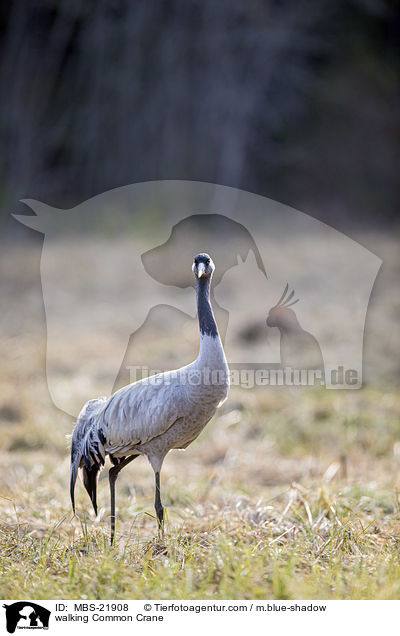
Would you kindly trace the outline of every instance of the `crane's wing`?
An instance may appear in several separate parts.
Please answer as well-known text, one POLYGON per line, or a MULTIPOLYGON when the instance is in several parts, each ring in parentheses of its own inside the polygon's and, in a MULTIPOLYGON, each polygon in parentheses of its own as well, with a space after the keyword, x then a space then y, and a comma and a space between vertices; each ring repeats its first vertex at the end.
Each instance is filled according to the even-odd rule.
POLYGON ((111 454, 121 454, 136 445, 144 444, 167 431, 174 423, 186 413, 184 394, 184 386, 169 372, 139 381, 121 389, 110 397, 98 417, 98 425, 105 438, 104 446, 106 451, 111 454))
POLYGON ((78 470, 82 468, 84 485, 91 499, 94 509, 97 515, 96 493, 98 473, 105 460, 106 453, 113 455, 122 456, 137 445, 143 444, 164 433, 181 417, 185 414, 185 407, 184 388, 177 378, 174 372, 167 372, 129 385, 119 390, 108 399, 102 398, 91 400, 84 406, 80 414, 72 436, 71 457, 70 491, 72 506, 75 514, 74 491, 78 470))

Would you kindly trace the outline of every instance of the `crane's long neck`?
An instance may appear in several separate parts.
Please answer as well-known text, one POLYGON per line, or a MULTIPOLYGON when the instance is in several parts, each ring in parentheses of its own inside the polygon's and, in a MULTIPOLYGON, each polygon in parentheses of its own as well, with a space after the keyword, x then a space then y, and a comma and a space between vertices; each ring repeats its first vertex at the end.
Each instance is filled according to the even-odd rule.
POLYGON ((213 312, 210 301, 210 288, 211 278, 199 278, 196 282, 197 305, 200 335, 200 351, 198 360, 205 365, 215 368, 225 368, 226 360, 222 344, 213 312))
POLYGON ((211 278, 201 278, 197 280, 196 286, 197 304, 199 326, 201 337, 210 336, 213 338, 219 338, 218 330, 213 313, 210 301, 210 286, 211 278))

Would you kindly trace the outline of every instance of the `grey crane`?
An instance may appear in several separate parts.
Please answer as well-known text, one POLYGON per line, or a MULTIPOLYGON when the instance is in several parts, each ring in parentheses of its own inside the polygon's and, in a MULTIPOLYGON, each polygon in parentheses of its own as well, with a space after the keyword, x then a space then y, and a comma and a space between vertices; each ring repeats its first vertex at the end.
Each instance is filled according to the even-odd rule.
POLYGON ((82 469, 83 482, 97 515, 96 491, 98 474, 108 454, 113 465, 109 471, 109 478, 111 501, 111 545, 115 536, 115 483, 120 470, 139 455, 146 455, 155 473, 155 506, 159 529, 163 529, 164 515, 160 487, 160 473, 164 458, 170 449, 185 449, 200 433, 212 417, 219 406, 226 400, 229 388, 229 370, 210 302, 210 285, 215 266, 210 256, 203 252, 194 258, 192 269, 195 276, 198 317, 200 336, 200 348, 198 356, 193 362, 179 369, 158 374, 138 381, 121 388, 110 397, 93 399, 86 403, 80 413, 72 436, 71 455, 70 490, 72 506, 75 515, 74 491, 78 469, 82 469))

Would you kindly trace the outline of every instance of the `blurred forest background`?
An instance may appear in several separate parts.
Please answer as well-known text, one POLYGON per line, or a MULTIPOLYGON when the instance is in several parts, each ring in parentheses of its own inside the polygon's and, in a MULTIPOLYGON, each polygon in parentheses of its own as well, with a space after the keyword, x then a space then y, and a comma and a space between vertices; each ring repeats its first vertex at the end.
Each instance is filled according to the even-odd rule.
MULTIPOLYGON (((0 11, 0 202, 3 221, 18 208, 18 200, 25 197, 36 198, 58 207, 71 207, 97 193, 133 182, 160 179, 194 179, 243 188, 296 207, 344 231, 352 225, 396 227, 399 201, 397 178, 399 159, 399 53, 400 19, 396 0, 281 0, 219 0, 160 0, 156 2, 131 2, 123 0, 3 0, 0 11)), ((11 233, 26 232, 11 221, 11 233)))

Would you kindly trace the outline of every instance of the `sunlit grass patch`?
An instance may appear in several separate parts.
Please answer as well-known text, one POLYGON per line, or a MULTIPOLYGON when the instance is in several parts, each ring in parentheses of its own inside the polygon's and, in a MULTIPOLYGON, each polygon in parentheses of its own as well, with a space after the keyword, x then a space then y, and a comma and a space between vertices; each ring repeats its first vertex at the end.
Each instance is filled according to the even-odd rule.
POLYGON ((340 483, 335 486, 315 484, 309 487, 296 484, 270 498, 264 496, 258 500, 240 497, 230 497, 219 505, 204 502, 201 515, 190 514, 182 521, 183 511, 173 505, 168 511, 167 529, 164 537, 157 537, 156 525, 150 516, 139 512, 130 520, 119 524, 116 544, 109 548, 108 524, 95 528, 89 518, 73 519, 67 514, 53 522, 46 535, 35 531, 35 521, 20 517, 13 525, 3 525, 0 531, 1 551, 1 573, 0 592, 4 598, 18 598, 25 594, 39 598, 287 598, 396 598, 399 593, 400 564, 398 555, 400 523, 397 508, 383 508, 381 503, 391 500, 393 494, 388 490, 375 490, 371 485, 367 491, 340 483), (375 504, 366 506, 366 496, 375 504))

